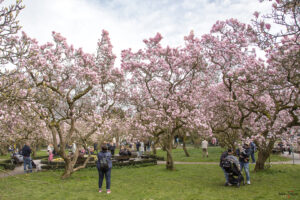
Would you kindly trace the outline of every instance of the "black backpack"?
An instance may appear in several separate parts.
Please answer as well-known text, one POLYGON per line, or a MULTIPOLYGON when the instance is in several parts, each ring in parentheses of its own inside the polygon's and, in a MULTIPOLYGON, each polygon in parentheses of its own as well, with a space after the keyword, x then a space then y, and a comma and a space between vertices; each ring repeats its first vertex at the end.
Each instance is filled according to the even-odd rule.
POLYGON ((233 168, 233 164, 234 165, 232 160, 227 157, 222 161, 222 168, 224 168, 224 170, 228 173, 232 172, 233 168))
POLYGON ((105 171, 109 169, 108 160, 106 154, 103 154, 106 156, 101 157, 101 158, 98 163, 99 167, 100 170, 105 171))

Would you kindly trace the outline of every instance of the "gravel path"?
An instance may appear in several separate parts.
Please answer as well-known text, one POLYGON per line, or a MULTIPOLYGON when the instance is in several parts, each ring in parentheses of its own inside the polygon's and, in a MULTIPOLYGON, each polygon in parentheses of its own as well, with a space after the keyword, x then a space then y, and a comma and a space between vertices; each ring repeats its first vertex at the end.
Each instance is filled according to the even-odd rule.
MULTIPOLYGON (((23 164, 19 166, 18 166, 13 170, 6 170, 2 171, 1 169, 0 174, 0 178, 6 177, 9 176, 13 176, 21 174, 24 174, 24 171, 23 164)), ((40 167, 39 167, 41 164, 41 160, 33 160, 34 162, 37 166, 37 168, 33 169, 33 172, 37 172, 40 167)))

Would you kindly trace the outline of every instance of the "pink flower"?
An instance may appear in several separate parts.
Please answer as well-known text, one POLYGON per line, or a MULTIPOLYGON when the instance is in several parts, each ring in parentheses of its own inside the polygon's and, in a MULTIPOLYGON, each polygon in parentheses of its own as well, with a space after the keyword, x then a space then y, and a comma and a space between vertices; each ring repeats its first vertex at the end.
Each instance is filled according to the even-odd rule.
POLYGON ((265 24, 266 29, 270 30, 271 26, 270 24, 265 24))
POLYGON ((259 17, 259 12, 255 11, 253 15, 257 18, 259 17))

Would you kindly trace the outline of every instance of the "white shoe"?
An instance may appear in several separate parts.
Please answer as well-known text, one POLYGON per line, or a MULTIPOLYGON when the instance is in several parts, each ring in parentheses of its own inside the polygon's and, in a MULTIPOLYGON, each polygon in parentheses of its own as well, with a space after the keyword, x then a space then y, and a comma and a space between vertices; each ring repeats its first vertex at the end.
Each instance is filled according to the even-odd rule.
POLYGON ((251 184, 250 181, 247 181, 247 184, 250 185, 251 184))

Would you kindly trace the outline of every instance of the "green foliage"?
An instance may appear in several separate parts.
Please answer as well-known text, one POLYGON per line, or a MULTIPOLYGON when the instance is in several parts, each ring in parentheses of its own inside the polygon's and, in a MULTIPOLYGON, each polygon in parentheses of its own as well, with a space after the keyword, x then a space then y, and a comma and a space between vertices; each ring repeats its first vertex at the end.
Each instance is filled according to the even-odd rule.
POLYGON ((98 179, 98 172, 94 169, 85 169, 73 174, 68 180, 61 180, 60 176, 63 170, 42 172, 14 177, 0 178, 0 191, 6 191, 0 193, 0 199, 5 200, 18 199, 23 200, 27 199, 36 200, 42 199, 59 200, 74 199, 78 200, 103 199, 122 200, 143 199, 148 200, 152 199, 159 200, 163 200, 170 199, 175 200, 222 199, 246 200, 259 199, 267 200, 270 199, 287 199, 289 194, 291 200, 300 198, 300 190, 299 186, 300 174, 300 165, 277 165, 265 171, 257 173, 253 172, 253 165, 250 166, 251 170, 251 185, 243 186, 239 188, 233 187, 224 187, 224 176, 222 170, 216 165, 177 165, 175 171, 170 171, 166 170, 164 165, 141 168, 131 168, 113 169, 112 174, 112 193, 108 195, 104 192, 99 195, 97 183, 98 179))

